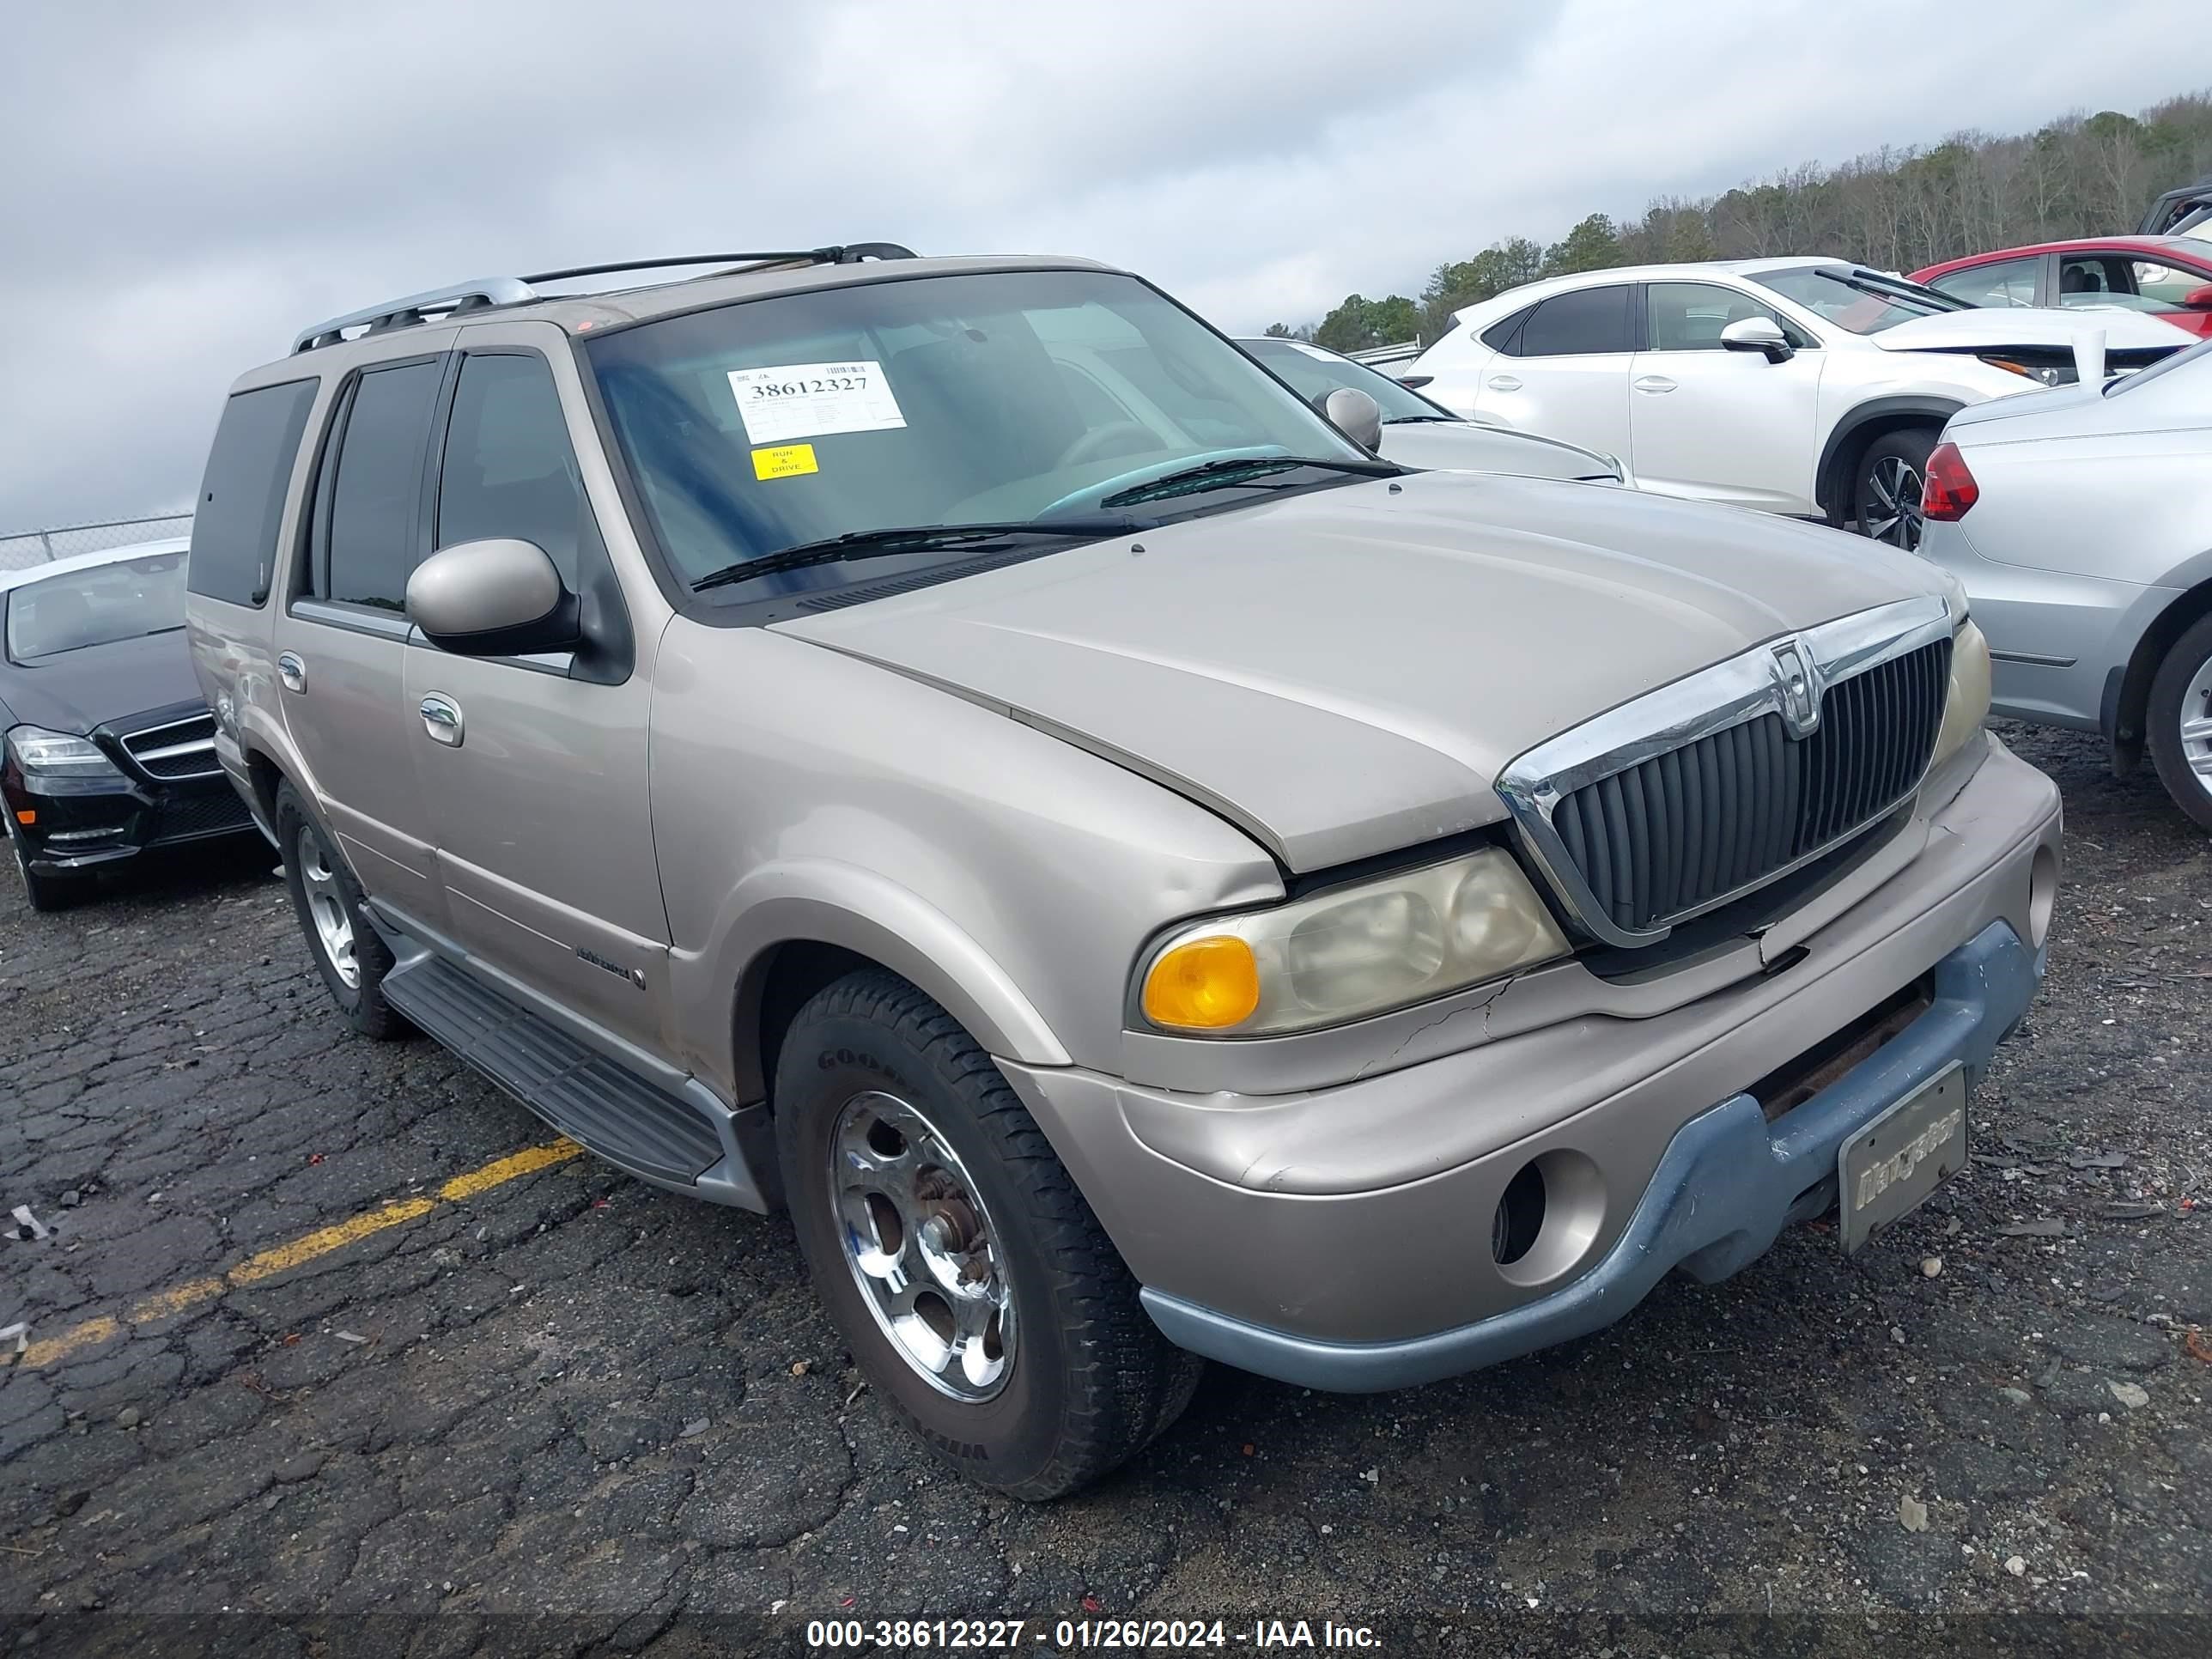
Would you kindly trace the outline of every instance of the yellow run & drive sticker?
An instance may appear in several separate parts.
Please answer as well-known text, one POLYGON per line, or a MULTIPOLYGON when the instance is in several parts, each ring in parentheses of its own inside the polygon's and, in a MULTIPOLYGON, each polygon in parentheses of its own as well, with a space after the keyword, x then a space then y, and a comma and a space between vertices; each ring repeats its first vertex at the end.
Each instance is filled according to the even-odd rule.
POLYGON ((807 443, 753 449, 750 453, 757 480, 765 480, 816 473, 819 471, 813 446, 807 443))

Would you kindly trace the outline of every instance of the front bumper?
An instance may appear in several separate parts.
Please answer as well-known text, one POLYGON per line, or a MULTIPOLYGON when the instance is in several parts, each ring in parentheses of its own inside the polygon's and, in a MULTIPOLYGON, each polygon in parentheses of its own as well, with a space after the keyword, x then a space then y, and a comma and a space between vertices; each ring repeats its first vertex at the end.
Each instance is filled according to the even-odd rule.
POLYGON ((1673 1268, 1717 1280, 1763 1254, 1783 1226, 1832 1206, 1838 1146, 1853 1132, 1954 1060, 1976 1081, 2033 997, 2043 954, 2030 945, 2047 920, 2059 837, 2059 799, 2050 781, 1996 744, 1973 779, 1928 820, 1926 845, 1910 863, 1802 940, 1802 953, 1764 974, 1645 1019, 1583 1015, 1291 1101, 1225 1094, 1173 1097, 1073 1070, 1006 1066, 1145 1289, 1144 1304, 1166 1335, 1192 1351, 1296 1384, 1350 1392, 1407 1386, 1477 1368, 1597 1329, 1622 1316, 1673 1268), (1750 1091, 1923 981, 1933 1000, 1889 1040, 1771 1121, 1750 1091), (1506 1267, 1492 1253, 1492 1224, 1510 1183, 1535 1162, 1561 1230, 1506 1267), (1439 1165, 1434 1148, 1463 1140, 1470 1117, 1508 1126, 1480 1156, 1439 1165), (1162 1152, 1169 1118, 1180 1119, 1179 1158, 1162 1152), (1365 1171, 1356 1188, 1316 1173, 1338 1169, 1365 1171), (1268 1141, 1296 1145, 1297 1163, 1269 1155, 1268 1141), (1209 1146, 1235 1148, 1227 1161, 1200 1156, 1209 1146))
POLYGON ((56 790, 46 779, 27 779, 9 763, 0 783, 12 831, 32 872, 44 875, 74 875, 126 860, 146 850, 252 831, 252 821, 226 775, 219 772, 204 777, 154 782, 121 776, 68 781, 70 787, 56 790))

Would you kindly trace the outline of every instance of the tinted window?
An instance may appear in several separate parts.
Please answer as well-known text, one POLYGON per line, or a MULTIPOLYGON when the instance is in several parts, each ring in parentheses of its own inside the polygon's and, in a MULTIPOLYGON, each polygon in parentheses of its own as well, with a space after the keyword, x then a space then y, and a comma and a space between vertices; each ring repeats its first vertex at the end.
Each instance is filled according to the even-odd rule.
POLYGON ((1516 337, 1534 307, 1525 307, 1489 327, 1480 337, 1483 343, 1494 349, 1511 355, 1520 355, 1516 337))
POLYGON ((356 383, 333 471, 328 528, 325 598, 394 611, 404 610, 404 585, 415 562, 414 518, 422 480, 422 455, 441 372, 437 362, 427 362, 365 373, 356 383))
POLYGON ((6 635, 8 655, 16 660, 40 659, 80 648, 179 629, 184 626, 186 554, 178 550, 77 569, 16 587, 7 595, 6 635))
POLYGON ((237 393, 228 400, 210 453, 194 516, 189 568, 191 590, 231 603, 258 605, 267 598, 285 496, 296 451, 319 383, 312 379, 237 393))
POLYGON ((1993 262, 1956 271, 1934 279, 1929 286, 1978 307, 2033 307, 2037 302, 2036 295, 2043 262, 2040 255, 2020 259, 1993 262))
POLYGON ((535 355, 469 356, 459 374, 446 436, 436 520, 437 547, 493 538, 509 538, 534 543, 551 556, 569 590, 577 590, 577 558, 586 508, 572 447, 549 364, 535 355))
POLYGON ((1629 301, 1631 290, 1626 284, 1578 290, 1557 295, 1540 302, 1522 331, 1518 355, 1525 357, 1625 352, 1631 349, 1629 301))

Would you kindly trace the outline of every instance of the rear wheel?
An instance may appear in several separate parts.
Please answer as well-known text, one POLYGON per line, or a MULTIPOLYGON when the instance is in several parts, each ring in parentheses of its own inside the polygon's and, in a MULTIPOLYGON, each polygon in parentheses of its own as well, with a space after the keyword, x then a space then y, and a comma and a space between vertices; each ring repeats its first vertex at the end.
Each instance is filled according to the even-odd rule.
POLYGON ((410 1027, 382 997, 381 982, 395 962, 390 950, 367 919, 363 891, 289 782, 278 786, 274 802, 274 818, 288 885, 306 942, 333 1001, 357 1032, 378 1041, 406 1036, 410 1027))
POLYGON ((2199 825, 2212 831, 2212 616, 2206 616, 2185 630, 2169 649, 2153 679, 2146 714, 2148 745, 2160 778, 2181 809, 2199 825))
POLYGON ((949 1014, 909 983, 882 969, 849 975, 817 994, 796 1016, 779 1057, 774 1103, 784 1191, 817 1291, 874 1389, 939 1456, 975 1481, 1026 1499, 1045 1499, 1073 1492, 1112 1470, 1170 1424, 1188 1402, 1203 1362, 1169 1345, 1139 1308, 1135 1283, 1045 1138, 989 1057, 949 1014))
POLYGON ((1911 428, 1883 434, 1869 444, 1856 469, 1854 498, 1855 518, 1861 534, 1908 550, 1917 550, 1923 532, 1922 495, 1928 461, 1940 436, 1934 428, 1911 428))

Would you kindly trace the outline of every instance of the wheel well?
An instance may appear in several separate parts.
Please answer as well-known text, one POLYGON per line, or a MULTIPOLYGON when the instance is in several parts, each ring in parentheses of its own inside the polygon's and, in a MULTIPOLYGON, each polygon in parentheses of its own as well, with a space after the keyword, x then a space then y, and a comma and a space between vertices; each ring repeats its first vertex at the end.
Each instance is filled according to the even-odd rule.
POLYGON ((772 947, 750 967, 739 988, 736 1011, 735 1077, 739 1101, 771 1100, 771 1086, 784 1039, 798 1012, 821 989, 851 973, 882 965, 850 949, 812 940, 789 940, 772 947))
POLYGON ((1922 428, 1940 434, 1945 417, 1923 411, 1902 410, 1871 417, 1838 439, 1818 486, 1817 501, 1835 525, 1848 522, 1854 505, 1850 500, 1851 483, 1866 450, 1881 438, 1902 430, 1922 428))
POLYGON ((2182 594, 2154 618, 2136 647, 2123 677, 2112 728, 2108 733, 2116 765, 2124 768, 2139 760, 2144 742, 2149 692, 2160 662, 2175 641, 2200 618, 2212 612, 2212 580, 2205 581, 2182 594))

